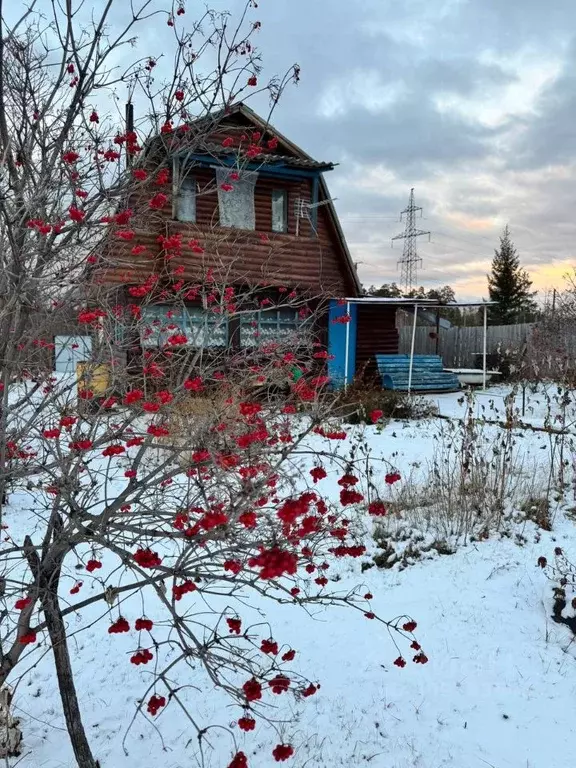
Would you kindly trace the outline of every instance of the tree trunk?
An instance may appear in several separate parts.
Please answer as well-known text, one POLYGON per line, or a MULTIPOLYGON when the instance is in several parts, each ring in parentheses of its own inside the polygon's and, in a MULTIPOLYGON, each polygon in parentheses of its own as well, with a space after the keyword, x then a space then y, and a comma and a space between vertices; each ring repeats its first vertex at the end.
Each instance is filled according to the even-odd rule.
POLYGON ((51 642, 59 688, 67 728, 77 763, 79 768, 100 768, 99 762, 93 757, 82 721, 68 648, 65 626, 59 605, 57 594, 52 590, 56 587, 50 585, 44 592, 42 603, 47 627, 51 642))

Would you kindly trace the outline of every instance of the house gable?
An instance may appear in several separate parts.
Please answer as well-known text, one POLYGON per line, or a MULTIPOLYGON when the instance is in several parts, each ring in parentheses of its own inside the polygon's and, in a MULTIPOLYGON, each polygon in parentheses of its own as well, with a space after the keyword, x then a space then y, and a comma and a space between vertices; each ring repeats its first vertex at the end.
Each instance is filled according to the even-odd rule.
MULTIPOLYGON (((221 274, 228 282, 287 286, 304 290, 317 296, 360 295, 360 285, 322 173, 333 168, 332 164, 317 162, 276 131, 247 107, 239 104, 228 113, 191 123, 183 138, 176 133, 171 138, 169 152, 175 160, 175 194, 180 194, 181 176, 191 180, 187 187, 194 190, 194 211, 190 206, 189 220, 181 221, 175 215, 174 197, 161 209, 134 221, 135 242, 146 247, 146 257, 135 257, 129 244, 115 241, 106 251, 110 267, 101 271, 99 279, 105 283, 124 284, 144 282, 151 272, 178 274, 182 280, 197 280, 209 270, 221 274), (219 208, 224 199, 219 178, 229 167, 232 178, 238 166, 236 142, 248 139, 257 130, 267 151, 243 160, 240 172, 256 172, 253 196, 253 229, 221 226, 219 208), (273 231, 273 199, 284 201, 286 216, 285 232, 273 231), (171 258, 161 251, 158 237, 180 236, 183 248, 171 258), (309 216, 303 215, 306 203, 313 203, 309 216)), ((155 152, 148 152, 148 158, 155 156, 155 152)))

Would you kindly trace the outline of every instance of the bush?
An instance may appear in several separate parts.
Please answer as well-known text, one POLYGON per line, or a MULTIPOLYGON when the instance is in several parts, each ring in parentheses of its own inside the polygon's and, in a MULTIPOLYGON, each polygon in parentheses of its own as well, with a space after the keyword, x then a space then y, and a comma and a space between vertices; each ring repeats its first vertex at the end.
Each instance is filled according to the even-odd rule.
POLYGON ((424 418, 435 414, 435 410, 431 403, 424 398, 414 396, 407 393, 367 386, 364 382, 356 380, 344 391, 339 396, 337 402, 341 409, 347 422, 351 424, 373 423, 371 415, 374 411, 382 411, 381 420, 424 418))

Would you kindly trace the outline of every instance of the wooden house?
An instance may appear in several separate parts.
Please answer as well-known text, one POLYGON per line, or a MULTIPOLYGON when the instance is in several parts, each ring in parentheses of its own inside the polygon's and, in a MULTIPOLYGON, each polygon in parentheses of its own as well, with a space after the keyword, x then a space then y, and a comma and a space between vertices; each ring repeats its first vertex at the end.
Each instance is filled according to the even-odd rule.
MULTIPOLYGON (((155 207, 138 206, 138 185, 127 204, 136 211, 129 224, 134 237, 124 241, 117 230, 109 239, 102 264, 95 271, 95 281, 115 290, 117 303, 134 303, 152 279, 161 288, 179 282, 188 286, 210 277, 219 286, 233 286, 239 295, 266 291, 273 308, 259 308, 257 326, 268 338, 297 329, 301 315, 297 306, 274 308, 288 292, 294 292, 312 308, 326 307, 320 314, 319 339, 328 345, 330 328, 328 304, 329 298, 361 296, 362 288, 324 178, 335 164, 315 160, 242 103, 230 109, 162 134, 150 144, 138 165, 153 173, 157 166, 169 168, 170 184, 155 207), (179 245, 175 250, 169 246, 174 236, 179 245)), ((223 324, 192 293, 185 313, 171 319, 188 335, 189 344, 236 349, 249 342, 252 331, 243 325, 242 315, 223 324)), ((397 352, 398 336, 395 326, 395 310, 359 306, 356 370, 362 370, 376 353, 397 352)), ((144 304, 144 311, 151 322, 170 311, 170 299, 164 303, 144 304)), ((150 187, 146 188, 146 202, 150 201, 150 187)))

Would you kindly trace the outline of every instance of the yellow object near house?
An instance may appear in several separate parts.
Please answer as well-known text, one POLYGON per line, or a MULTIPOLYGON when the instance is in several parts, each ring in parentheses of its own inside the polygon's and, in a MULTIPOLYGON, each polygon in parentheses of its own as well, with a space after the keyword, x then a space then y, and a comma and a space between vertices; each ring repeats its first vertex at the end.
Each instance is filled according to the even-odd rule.
POLYGON ((96 365, 89 362, 77 363, 76 369, 78 386, 78 390, 89 390, 97 397, 105 395, 110 385, 110 366, 103 364, 96 365))

